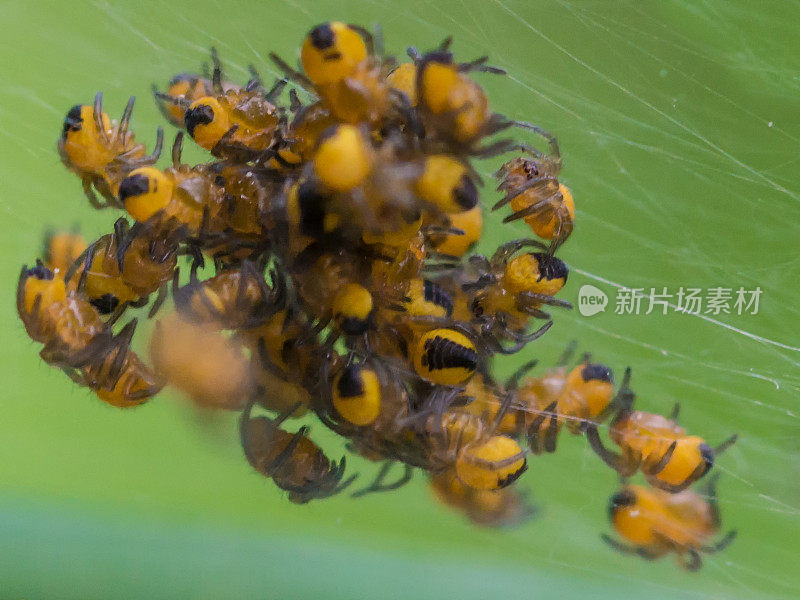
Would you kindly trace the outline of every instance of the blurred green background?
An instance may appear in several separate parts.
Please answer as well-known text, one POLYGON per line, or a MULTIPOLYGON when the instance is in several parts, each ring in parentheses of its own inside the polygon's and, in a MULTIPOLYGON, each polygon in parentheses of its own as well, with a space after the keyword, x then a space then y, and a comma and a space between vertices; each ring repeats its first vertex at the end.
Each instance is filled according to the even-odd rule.
MULTIPOLYGON (((218 2, 214 0, 51 2, 1 1, 0 85, 0 234, 4 344, 0 345, 0 597, 7 598, 545 598, 796 598, 800 589, 798 538, 800 531, 800 321, 795 297, 800 273, 800 195, 798 95, 800 80, 799 4, 787 2, 653 0, 648 2, 502 0, 218 2), (549 364, 572 338, 618 372, 632 364, 641 408, 666 412, 677 399, 683 403, 683 424, 715 443, 738 431, 741 440, 718 464, 724 526, 739 529, 739 538, 726 552, 707 559, 702 573, 685 574, 668 558, 654 564, 618 555, 601 543, 599 533, 610 531, 604 507, 617 482, 581 439, 562 436, 558 454, 533 458, 522 482, 541 510, 535 520, 514 531, 480 530, 434 503, 421 476, 396 493, 294 506, 248 467, 237 444, 234 417, 202 422, 168 393, 131 412, 110 408, 42 363, 13 311, 13 290, 20 264, 35 259, 45 227, 78 223, 90 238, 108 230, 117 215, 91 211, 76 180, 60 164, 54 147, 66 109, 103 90, 109 115, 118 117, 129 94, 139 97, 133 121, 138 137, 151 146, 160 117, 148 92, 151 82, 162 84, 175 72, 197 69, 215 44, 232 78, 244 81, 246 64, 253 61, 264 74, 276 74, 264 57, 272 50, 292 59, 307 28, 332 18, 383 27, 388 50, 400 56, 408 44, 426 50, 451 33, 462 61, 486 54, 510 76, 482 78, 498 113, 539 123, 558 135, 565 158, 564 180, 573 188, 578 208, 576 231, 561 253, 574 269, 566 296, 575 301, 581 284, 592 283, 612 297, 606 312, 590 318, 561 311, 551 332, 523 354, 549 364), (640 288, 721 287, 763 289, 758 315, 615 315, 614 284, 640 288)), ((495 214, 488 219, 484 249, 525 233, 524 225, 501 226, 495 214)), ((353 466, 367 480, 376 467, 354 459, 353 466)), ((509 373, 522 356, 497 363, 499 373, 509 373)), ((334 456, 345 450, 333 439, 326 446, 334 456)), ((312 433, 329 440, 318 423, 312 433)), ((496 198, 487 185, 484 204, 496 198)), ((498 164, 479 165, 488 175, 498 164)))

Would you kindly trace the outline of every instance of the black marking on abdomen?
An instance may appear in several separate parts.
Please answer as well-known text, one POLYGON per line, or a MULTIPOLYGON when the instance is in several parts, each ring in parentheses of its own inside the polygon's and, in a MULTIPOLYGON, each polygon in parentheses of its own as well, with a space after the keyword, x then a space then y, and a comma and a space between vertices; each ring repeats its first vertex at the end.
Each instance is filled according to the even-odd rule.
POLYGON ((424 353, 422 359, 422 364, 432 371, 455 368, 462 368, 473 372, 477 367, 477 353, 472 348, 466 347, 454 341, 436 335, 433 339, 426 340, 424 347, 424 353))
POLYGON ((446 316, 451 317, 453 310, 453 302, 449 294, 440 286, 434 282, 427 279, 423 281, 423 296, 426 301, 445 309, 446 313, 446 316))

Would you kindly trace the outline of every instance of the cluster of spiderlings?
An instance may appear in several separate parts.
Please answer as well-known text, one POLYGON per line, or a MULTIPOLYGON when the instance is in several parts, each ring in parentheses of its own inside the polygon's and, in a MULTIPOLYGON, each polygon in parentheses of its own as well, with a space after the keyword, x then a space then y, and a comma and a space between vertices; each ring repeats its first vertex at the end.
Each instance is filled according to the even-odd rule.
POLYGON ((300 503, 337 494, 353 481, 344 459, 332 462, 312 440, 307 426, 289 432, 286 421, 310 413, 345 440, 352 452, 383 464, 373 482, 353 495, 397 488, 411 478, 414 468, 426 472, 436 496, 474 521, 491 527, 521 522, 533 511, 513 484, 528 468, 527 454, 554 452, 560 428, 585 437, 605 462, 626 478, 641 469, 652 488, 628 486, 612 498, 611 521, 631 546, 609 540, 615 547, 651 558, 675 551, 689 569, 699 566, 699 552, 720 549, 705 542, 720 528, 716 505, 686 488, 710 470, 717 450, 665 417, 633 410, 629 370, 615 395, 612 370, 585 357, 571 368, 572 350, 540 377, 529 377, 530 362, 503 383, 492 377, 491 358, 520 352, 553 325, 547 310, 570 307, 556 296, 567 282, 568 268, 554 253, 572 232, 575 213, 571 191, 558 180, 562 162, 556 138, 540 128, 493 113, 474 72, 503 73, 481 59, 459 64, 449 51, 449 39, 426 55, 409 48, 410 63, 397 64, 365 29, 336 22, 314 27, 301 45, 301 71, 270 55, 286 76, 268 90, 255 70, 244 88, 225 79, 215 51, 212 73, 178 75, 154 96, 164 116, 214 156, 195 167, 182 163, 183 132, 176 134, 169 168, 156 168, 164 132, 149 156, 129 129, 133 98, 116 124, 103 112, 102 97, 69 110, 57 148, 65 165, 79 176, 92 207, 125 211, 112 232, 87 245, 75 233, 50 234, 43 262, 22 270, 18 286, 18 311, 31 338, 43 344, 42 358, 117 407, 145 403, 165 385, 176 387, 201 407, 241 411, 240 441, 249 464, 300 503), (537 237, 503 243, 490 257, 468 253, 481 236, 480 178, 470 160, 515 153, 496 173, 503 196, 494 208, 511 207, 507 221, 523 219, 537 237), (155 323, 146 364, 130 347, 137 319, 115 328, 128 309, 147 306, 155 323), (530 130, 547 140, 548 152, 493 135, 513 127, 530 130), (610 434, 621 455, 603 445, 596 426, 610 418, 610 434), (315 100, 303 104, 290 84, 300 87, 315 100), (392 465, 400 463, 404 474, 387 483, 392 465), (170 295, 175 309, 165 316, 158 312, 170 295))

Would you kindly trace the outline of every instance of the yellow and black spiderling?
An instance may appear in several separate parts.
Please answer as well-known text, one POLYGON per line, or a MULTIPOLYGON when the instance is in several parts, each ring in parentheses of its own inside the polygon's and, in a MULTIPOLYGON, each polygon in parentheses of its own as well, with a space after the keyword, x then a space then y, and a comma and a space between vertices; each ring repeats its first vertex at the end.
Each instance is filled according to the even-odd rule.
POLYGON ((357 426, 364 426, 372 424, 377 418, 381 410, 381 389, 379 375, 375 370, 358 363, 353 362, 345 366, 334 378, 331 393, 333 406, 339 415, 348 422, 357 426))
POLYGON ((435 384, 452 385, 457 385, 465 383, 477 369, 479 360, 476 348, 473 342, 462 333, 453 329, 442 328, 429 331, 422 335, 417 342, 413 359, 415 371, 422 377, 435 384))
POLYGON ((242 86, 225 78, 217 51, 211 50, 211 67, 178 74, 153 95, 166 120, 177 127, 169 164, 156 168, 164 133, 159 129, 150 155, 131 133, 132 98, 116 123, 103 110, 101 93, 91 103, 72 106, 57 132, 59 154, 94 208, 120 211, 112 231, 89 243, 56 227, 35 267, 22 269, 17 285, 17 312, 28 336, 41 345, 41 358, 109 404, 123 408, 143 404, 166 385, 186 395, 197 411, 234 411, 240 414, 240 443, 249 464, 299 504, 341 493, 354 478, 309 436, 310 427, 285 425, 295 416, 322 424, 352 453, 379 465, 373 481, 352 495, 398 490, 421 470, 445 503, 485 526, 520 524, 531 512, 517 481, 547 453, 556 452, 561 429, 585 438, 604 464, 626 477, 640 470, 652 488, 627 486, 613 498, 612 523, 623 540, 615 545, 650 558, 674 551, 687 569, 696 567, 716 527, 712 508, 687 488, 706 474, 735 437, 715 448, 678 425, 676 417, 634 410, 629 371, 617 388, 611 366, 587 355, 575 362, 568 351, 556 365, 532 376, 539 337, 557 327, 571 270, 557 253, 576 225, 573 192, 562 180, 563 155, 555 136, 538 126, 493 113, 482 73, 504 75, 484 57, 461 62, 451 50, 451 38, 401 64, 384 50, 380 33, 335 20, 308 28, 298 39, 299 69, 269 52, 281 75, 266 86, 254 64, 242 86), (483 235, 487 195, 475 159, 495 160, 499 197, 493 208, 511 208, 503 222, 524 221, 533 237, 515 239, 503 223, 493 226, 491 240, 483 235), (131 350, 138 319, 155 318, 146 358, 131 350), (183 162, 183 139, 188 136, 206 156, 197 165, 183 162), (525 364, 504 382, 498 378, 513 354, 525 364), (609 420, 608 433, 618 452, 605 447, 597 427, 609 420), (543 138, 548 150, 536 150, 530 136, 543 138))
POLYGON ((332 307, 334 318, 342 331, 347 335, 361 335, 369 329, 373 317, 374 303, 372 294, 362 285, 355 283, 347 283, 335 294, 332 307))
POLYGON ((452 316, 454 306, 452 297, 444 288, 431 279, 417 279, 411 280, 404 303, 404 307, 407 313, 412 316, 425 317, 448 318, 452 316))
POLYGON ((352 482, 352 478, 343 481, 346 464, 344 457, 338 463, 327 458, 320 448, 307 436, 308 428, 303 426, 294 434, 288 433, 280 427, 293 411, 294 407, 273 420, 265 416, 255 417, 251 416, 253 405, 249 404, 243 412, 240 424, 240 432, 242 444, 246 458, 253 468, 264 476, 272 479, 276 485, 287 492, 290 501, 300 504, 337 494, 352 482))

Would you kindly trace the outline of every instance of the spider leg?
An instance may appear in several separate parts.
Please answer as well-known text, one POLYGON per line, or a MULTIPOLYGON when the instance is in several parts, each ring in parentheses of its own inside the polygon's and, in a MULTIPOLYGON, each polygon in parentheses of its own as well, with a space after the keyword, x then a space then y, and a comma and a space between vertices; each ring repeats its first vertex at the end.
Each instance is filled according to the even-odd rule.
POLYGON ((678 560, 679 564, 685 569, 691 572, 699 570, 702 566, 702 559, 699 553, 696 549, 692 548, 681 554, 680 553, 678 560))
POLYGON ((502 207, 511 202, 514 198, 531 189, 536 187, 540 187, 557 180, 551 176, 542 176, 526 180, 524 183, 506 192, 505 196, 494 204, 491 209, 493 211, 502 207))
POLYGON ((715 456, 717 456, 723 453, 729 448, 736 442, 738 438, 738 434, 735 434, 723 442, 719 445, 713 448, 715 456))
POLYGON ((108 374, 111 379, 116 382, 123 368, 138 321, 135 317, 125 325, 118 335, 113 338, 114 351, 114 358, 109 369, 108 374))
POLYGON ((706 464, 702 461, 688 477, 680 484, 670 484, 659 480, 655 477, 648 477, 649 483, 655 487, 671 493, 677 493, 689 487, 693 483, 702 477, 706 471, 706 464))
POLYGON ((506 153, 512 150, 515 145, 514 141, 509 139, 503 139, 488 145, 476 148, 470 152, 471 155, 481 159, 490 158, 506 153))
POLYGON ((626 473, 631 470, 623 456, 605 447, 600 437, 596 423, 589 423, 586 427, 586 436, 590 445, 595 452, 606 464, 621 474, 626 473))
POLYGON ((674 422, 674 423, 678 424, 678 420, 680 412, 680 407, 681 409, 680 403, 675 403, 671 411, 668 416, 668 419, 674 422))
POLYGON ((554 409, 551 413, 548 426, 545 432, 544 441, 544 448, 546 452, 551 453, 555 452, 557 443, 557 438, 559 430, 558 414, 554 409))
POLYGON ((157 383, 152 385, 151 385, 144 389, 134 392, 127 393, 126 396, 128 399, 134 401, 142 399, 151 397, 158 393, 163 387, 163 383, 157 383))
POLYGON ((135 96, 131 96, 126 105, 121 118, 114 132, 111 142, 124 141, 126 135, 128 131, 133 109, 135 102, 135 96))
POLYGON ((104 125, 102 117, 103 111, 102 101, 103 97, 102 92, 97 92, 93 104, 93 118, 96 129, 106 143, 109 143, 109 137, 104 125))
POLYGON ((521 349, 530 342, 535 340, 544 335, 553 325, 553 321, 548 321, 538 329, 530 333, 526 334, 519 335, 517 343, 521 345, 519 349, 521 349))
POLYGON ((538 308, 538 305, 544 304, 561 308, 572 309, 572 304, 566 300, 555 298, 553 296, 531 292, 520 292, 517 296, 518 305, 522 308, 538 308))
POLYGON ((619 390, 607 408, 608 411, 617 410, 618 414, 630 412, 633 408, 635 400, 635 394, 629 385, 632 372, 631 367, 627 367, 624 374, 619 390))
POLYGON ((164 282, 158 289, 157 296, 148 312, 147 317, 148 319, 152 319, 155 316, 166 300, 168 295, 168 283, 164 282))
POLYGON ((627 545, 612 538, 606 534, 602 534, 600 536, 604 543, 605 543, 614 550, 623 554, 630 555, 638 554, 638 548, 627 545))
MULTIPOLYGON (((517 453, 504 459, 496 460, 485 459, 473 456, 467 458, 470 463, 477 465, 483 468, 492 469, 501 469, 512 465, 519 461, 524 459, 529 451, 524 449, 517 453)), ((520 472, 520 476, 527 468, 526 464, 520 472)))
POLYGON ((366 487, 351 494, 352 498, 359 498, 371 493, 390 491, 398 489, 410 481, 413 475, 412 467, 407 464, 403 465, 404 469, 403 475, 395 481, 384 485, 384 481, 395 461, 388 460, 384 462, 374 480, 366 487))
POLYGON ((272 87, 266 93, 265 98, 269 103, 274 103, 285 87, 288 83, 288 81, 285 77, 280 79, 276 80, 272 87))
POLYGON ((255 66, 251 62, 247 67, 250 78, 246 84, 245 91, 252 92, 257 89, 263 86, 262 78, 255 66))
POLYGON ((266 347, 266 344, 263 338, 259 338, 257 343, 258 359, 258 363, 260 367, 283 381, 287 380, 286 375, 279 367, 275 365, 269 360, 266 347))
POLYGON ((572 359, 576 350, 577 346, 577 340, 572 340, 568 345, 556 363, 556 367, 565 367, 572 359))
POLYGON ((538 365, 538 359, 534 359, 524 364, 520 367, 506 380, 505 385, 506 390, 515 390, 517 389, 522 378, 530 371, 538 365))
POLYGON ((70 282, 79 268, 82 266, 86 269, 87 256, 92 254, 92 258, 88 259, 90 265, 94 254, 97 242, 94 242, 83 251, 70 266, 67 270, 64 277, 66 283, 70 282))
POLYGON ((468 73, 472 71, 488 72, 494 74, 506 74, 505 69, 484 64, 488 61, 488 56, 483 56, 468 62, 459 64, 457 68, 458 72, 468 73))
MULTIPOLYGON (((556 411, 557 405, 557 400, 550 404, 542 411, 538 413, 529 426, 527 436, 528 444, 532 452, 539 454, 542 452, 542 446, 540 442, 540 430, 546 419, 550 417, 552 427, 552 419, 555 418, 557 424, 557 415, 556 411)), ((545 440, 545 451, 547 443, 545 440)))
POLYGON ((212 74, 212 87, 215 94, 220 95, 224 95, 224 90, 222 86, 222 68, 218 53, 215 47, 212 46, 210 50, 213 69, 212 74))
POLYGON ((677 440, 674 440, 657 462, 651 463, 647 460, 642 467, 642 469, 646 474, 654 476, 659 474, 669 463, 677 446, 677 440))
POLYGON ((707 501, 712 522, 712 527, 717 530, 721 524, 721 518, 719 508, 717 492, 717 485, 719 478, 719 474, 718 472, 709 477, 706 486, 705 494, 707 497, 707 501))
POLYGON ((701 546, 701 550, 705 553, 709 554, 713 554, 721 551, 728 547, 736 538, 738 533, 736 530, 731 530, 720 540, 714 544, 701 546))
POLYGON ((544 129, 536 125, 520 121, 514 121, 514 126, 526 129, 536 133, 548 141, 549 151, 551 156, 557 159, 561 158, 560 150, 558 145, 557 138, 544 129))
POLYGON ((110 204, 106 201, 102 202, 98 199, 92 187, 92 183, 90 178, 82 178, 82 184, 83 190, 92 207, 98 210, 109 208, 110 204))
POLYGON ((307 90, 313 91, 315 88, 314 84, 303 74, 292 68, 275 53, 270 53, 269 57, 276 66, 291 80, 300 85, 307 90))
POLYGON ((299 429, 292 437, 290 441, 285 447, 269 464, 264 466, 267 476, 271 477, 283 466, 289 461, 302 440, 306 435, 308 428, 304 426, 299 429))
MULTIPOLYGON (((85 255, 83 263, 83 268, 77 284, 77 291, 84 292, 87 276, 92 264, 97 247, 97 242, 93 242, 85 251, 85 255)), ((69 277, 68 281, 74 275, 74 271, 68 273, 69 277)), ((70 268, 71 270, 77 265, 77 260, 70 268)))
POLYGON ((505 217, 502 222, 505 224, 522 219, 537 214, 546 206, 551 204, 553 199, 558 197, 558 191, 532 204, 505 217))
POLYGON ((115 256, 119 272, 122 273, 124 269, 125 260, 128 252, 136 236, 137 231, 129 227, 127 221, 123 218, 116 220, 114 228, 117 246, 115 256))
POLYGON ((438 45, 437 50, 441 51, 445 51, 449 50, 450 46, 451 46, 453 41, 453 37, 451 36, 447 36, 447 37, 443 39, 439 46, 438 45))
POLYGON ((303 105, 298 96, 296 91, 293 87, 289 92, 289 102, 290 100, 289 108, 290 112, 294 114, 297 113, 303 109, 303 105))
POLYGON ((334 473, 333 480, 338 482, 336 486, 331 490, 328 496, 335 495, 341 492, 352 484, 357 479, 358 475, 355 474, 342 481, 341 479, 344 475, 346 464, 346 457, 343 456, 332 471, 334 473))
POLYGON ((116 308, 106 322, 107 327, 113 327, 126 311, 129 306, 136 308, 138 308, 137 303, 129 302, 121 302, 116 308))
POLYGON ((365 43, 367 49, 367 53, 371 56, 375 54, 375 41, 373 36, 371 32, 365 28, 361 26, 353 24, 348 24, 347 26, 355 31, 361 36, 365 43))
POLYGON ((177 168, 181 165, 182 161, 182 147, 184 136, 184 131, 179 131, 176 135, 173 143, 171 152, 171 156, 173 167, 177 168))
POLYGON ((157 129, 156 143, 155 143, 153 151, 149 157, 146 157, 149 163, 151 161, 155 162, 160 156, 163 146, 164 132, 163 128, 159 126, 157 129))
POLYGON ((501 265, 506 263, 510 257, 523 248, 531 247, 541 250, 546 250, 546 246, 540 241, 530 238, 522 238, 504 243, 496 250, 491 259, 491 265, 501 265))

